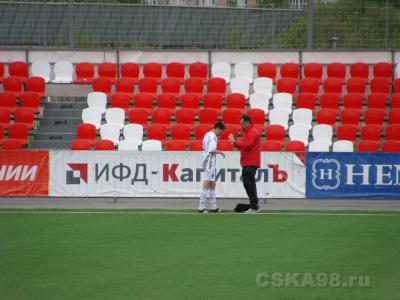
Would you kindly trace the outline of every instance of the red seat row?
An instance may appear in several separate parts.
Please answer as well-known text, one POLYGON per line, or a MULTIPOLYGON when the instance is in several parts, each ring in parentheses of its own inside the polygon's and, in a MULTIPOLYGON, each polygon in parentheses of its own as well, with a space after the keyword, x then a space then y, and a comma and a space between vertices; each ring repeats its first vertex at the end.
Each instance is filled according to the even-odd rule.
MULTIPOLYGON (((19 77, 14 76, 10 76, 3 79, 3 90, 12 93, 17 97, 19 97, 23 91, 24 89, 24 81, 19 77)), ((37 94, 40 98, 44 96, 45 94, 46 85, 45 80, 41 77, 29 77, 26 81, 26 91, 28 91, 37 94)))

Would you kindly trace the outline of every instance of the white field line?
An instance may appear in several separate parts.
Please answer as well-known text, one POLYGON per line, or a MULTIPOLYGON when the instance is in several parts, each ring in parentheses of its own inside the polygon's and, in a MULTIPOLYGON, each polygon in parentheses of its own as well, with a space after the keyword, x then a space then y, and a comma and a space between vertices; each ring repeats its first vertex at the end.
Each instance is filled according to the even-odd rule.
MULTIPOLYGON (((0 210, 0 214, 140 214, 147 215, 145 214, 154 215, 254 215, 254 214, 237 213, 231 212, 226 212, 221 214, 213 213, 204 214, 200 214, 196 212, 172 211, 106 211, 62 211, 64 210, 56 211, 16 210, 0 210)), ((262 212, 255 215, 283 215, 304 216, 369 216, 400 217, 400 214, 388 213, 372 213, 341 213, 307 212, 262 212)))

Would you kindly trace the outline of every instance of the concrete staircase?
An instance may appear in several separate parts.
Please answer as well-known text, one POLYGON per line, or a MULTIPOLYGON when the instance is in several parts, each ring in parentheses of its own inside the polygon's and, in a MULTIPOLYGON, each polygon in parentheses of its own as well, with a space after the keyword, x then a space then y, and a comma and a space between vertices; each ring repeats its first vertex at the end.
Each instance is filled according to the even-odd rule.
POLYGON ((76 125, 82 122, 81 116, 82 110, 87 107, 87 102, 73 102, 69 99, 70 102, 63 101, 57 102, 46 102, 44 105, 43 117, 39 119, 39 125, 33 136, 33 140, 31 143, 30 148, 35 149, 69 149, 70 141, 76 138, 76 125))

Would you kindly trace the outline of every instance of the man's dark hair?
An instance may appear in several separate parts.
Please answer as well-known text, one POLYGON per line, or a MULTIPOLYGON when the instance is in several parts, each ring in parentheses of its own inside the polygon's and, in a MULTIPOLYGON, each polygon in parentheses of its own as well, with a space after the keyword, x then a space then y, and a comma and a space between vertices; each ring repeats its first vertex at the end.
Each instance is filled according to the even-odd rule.
POLYGON ((251 124, 252 124, 252 122, 251 118, 247 115, 243 114, 245 115, 242 115, 240 119, 245 122, 247 122, 251 124))
POLYGON ((226 128, 223 122, 222 121, 218 121, 214 124, 213 128, 216 129, 218 129, 225 130, 226 128))

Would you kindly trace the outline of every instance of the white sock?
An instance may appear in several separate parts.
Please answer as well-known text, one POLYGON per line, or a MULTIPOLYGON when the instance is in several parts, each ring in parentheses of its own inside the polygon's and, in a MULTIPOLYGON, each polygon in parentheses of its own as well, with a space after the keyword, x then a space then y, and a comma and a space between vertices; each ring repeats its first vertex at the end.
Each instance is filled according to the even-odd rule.
POLYGON ((201 189, 200 193, 199 210, 202 210, 206 208, 206 203, 208 191, 204 189, 201 189))
POLYGON ((209 193, 209 199, 212 211, 213 210, 214 210, 218 208, 217 205, 216 197, 215 192, 215 190, 210 190, 209 193))

